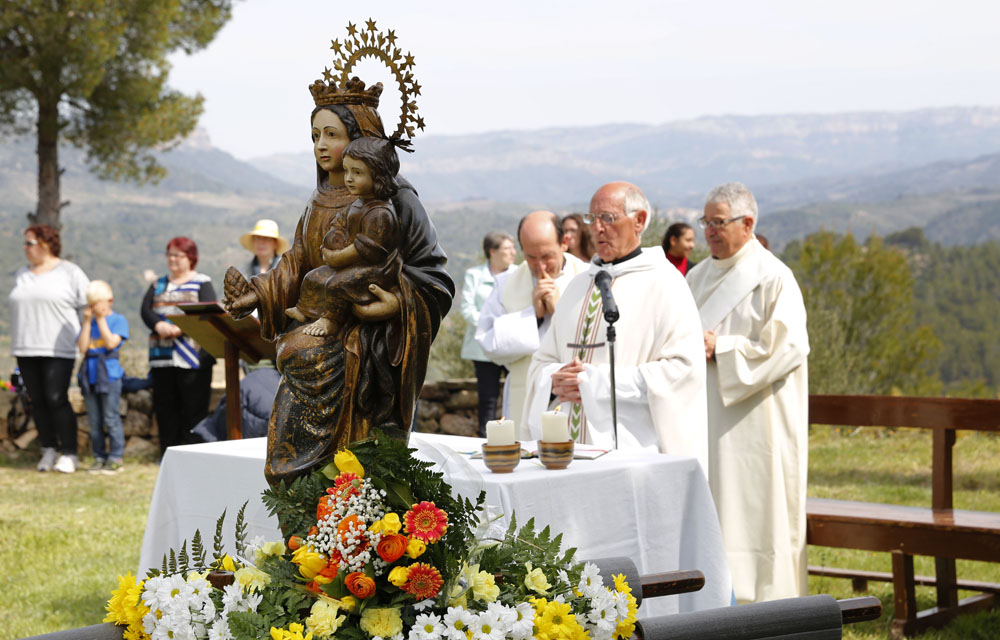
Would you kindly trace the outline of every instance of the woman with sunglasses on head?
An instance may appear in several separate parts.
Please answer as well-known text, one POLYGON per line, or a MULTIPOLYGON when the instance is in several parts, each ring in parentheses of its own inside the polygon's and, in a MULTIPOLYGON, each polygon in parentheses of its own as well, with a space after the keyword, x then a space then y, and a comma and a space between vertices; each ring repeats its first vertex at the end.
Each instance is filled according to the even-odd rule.
POLYGON ((81 328, 79 311, 87 306, 86 291, 90 281, 78 266, 60 258, 61 244, 59 231, 49 225, 32 225, 24 231, 24 249, 28 264, 18 269, 15 275, 15 284, 9 296, 9 306, 11 313, 11 349, 32 403, 32 411, 41 444, 41 459, 37 466, 38 471, 74 472, 78 466, 76 417, 69 402, 68 391, 76 355, 76 338, 81 328))
POLYGON ((156 416, 161 454, 170 446, 186 443, 192 428, 208 414, 212 373, 215 358, 205 351, 166 316, 180 313, 177 303, 214 301, 216 296, 209 276, 197 272, 198 250, 194 241, 185 237, 176 237, 167 242, 166 257, 168 273, 155 281, 145 295, 141 308, 142 319, 151 331, 149 342, 149 364, 152 371, 154 412, 156 416))

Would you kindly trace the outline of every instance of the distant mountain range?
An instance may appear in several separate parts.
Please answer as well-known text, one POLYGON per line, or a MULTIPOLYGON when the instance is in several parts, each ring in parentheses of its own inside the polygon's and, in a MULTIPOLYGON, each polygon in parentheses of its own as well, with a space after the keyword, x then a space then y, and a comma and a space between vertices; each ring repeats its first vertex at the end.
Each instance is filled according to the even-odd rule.
MULTIPOLYGON (((439 229, 441 242, 450 256, 449 270, 459 280, 465 268, 479 260, 482 233, 492 228, 514 231, 519 216, 534 208, 546 207, 561 212, 584 210, 591 193, 603 182, 625 178, 641 186, 664 218, 693 220, 699 215, 705 193, 717 184, 735 179, 747 183, 757 194, 761 209, 760 229, 778 250, 787 242, 822 228, 864 236, 873 231, 883 234, 911 226, 922 227, 930 240, 947 244, 972 244, 1000 236, 1000 107, 958 107, 897 113, 709 117, 654 126, 615 125, 416 138, 414 155, 403 154, 401 172, 415 185, 439 229)), ((73 204, 63 210, 66 252, 92 276, 110 279, 126 300, 142 295, 142 269, 164 272, 163 247, 172 236, 189 235, 199 243, 202 257, 198 267, 219 282, 227 264, 242 264, 250 257, 237 240, 260 217, 276 218, 284 234, 291 235, 315 182, 315 166, 310 149, 243 162, 211 146, 206 134, 197 134, 159 157, 170 173, 158 186, 103 182, 88 172, 82 152, 64 147, 62 196, 73 204)), ((5 139, 0 148, 0 238, 9 248, 0 254, 0 289, 23 261, 18 240, 25 212, 35 209, 37 177, 33 139, 5 139)))

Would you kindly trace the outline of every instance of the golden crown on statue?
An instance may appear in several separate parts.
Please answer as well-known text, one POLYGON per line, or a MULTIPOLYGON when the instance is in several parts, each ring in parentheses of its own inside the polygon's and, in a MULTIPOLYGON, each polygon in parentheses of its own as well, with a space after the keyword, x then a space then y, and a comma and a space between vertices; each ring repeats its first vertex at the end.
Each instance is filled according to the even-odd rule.
POLYGON ((334 70, 324 69, 322 80, 316 80, 310 87, 316 107, 338 104, 362 104, 373 108, 378 106, 383 87, 380 82, 368 87, 358 77, 350 77, 350 73, 358 61, 367 58, 378 58, 384 63, 396 80, 401 96, 401 112, 398 124, 391 138, 413 137, 416 129, 424 130, 424 119, 417 115, 417 105, 413 97, 420 95, 420 86, 412 75, 414 57, 408 52, 404 55, 396 45, 396 35, 392 29, 384 33, 377 30, 375 20, 369 19, 366 23, 366 28, 360 29, 351 22, 347 27, 348 36, 342 41, 332 40, 331 48, 336 55, 333 61, 334 70), (339 77, 334 77, 339 71, 339 77))

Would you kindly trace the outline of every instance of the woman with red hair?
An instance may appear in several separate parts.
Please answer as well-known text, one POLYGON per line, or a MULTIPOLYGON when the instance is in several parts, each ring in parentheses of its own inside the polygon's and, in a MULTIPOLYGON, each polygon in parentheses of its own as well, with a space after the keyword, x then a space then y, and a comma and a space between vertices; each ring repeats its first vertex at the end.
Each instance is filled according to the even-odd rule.
POLYGON ((14 286, 8 298, 11 315, 11 349, 32 402, 32 410, 41 445, 41 459, 37 466, 38 471, 74 472, 78 466, 76 420, 68 398, 68 391, 76 355, 76 337, 81 327, 79 311, 87 306, 86 291, 90 280, 78 266, 60 258, 61 246, 59 230, 47 225, 32 225, 24 231, 24 252, 29 265, 20 267, 15 274, 14 286))
POLYGON ((149 340, 149 363, 152 371, 154 412, 157 420, 161 455, 168 447, 185 443, 192 428, 208 413, 212 372, 215 359, 166 317, 181 313, 178 303, 214 301, 216 296, 209 276, 194 271, 198 261, 198 250, 194 241, 185 237, 176 237, 167 242, 166 253, 168 274, 157 279, 146 293, 141 306, 141 317, 151 332, 149 340))

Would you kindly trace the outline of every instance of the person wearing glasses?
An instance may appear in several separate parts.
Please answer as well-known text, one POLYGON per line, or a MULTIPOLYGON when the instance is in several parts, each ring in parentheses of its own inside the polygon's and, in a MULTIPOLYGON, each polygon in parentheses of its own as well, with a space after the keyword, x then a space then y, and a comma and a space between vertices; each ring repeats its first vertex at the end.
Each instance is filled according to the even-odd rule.
POLYGON ((67 397, 76 355, 76 337, 81 330, 80 310, 87 306, 87 290, 89 280, 79 266, 60 258, 61 242, 59 230, 47 225, 32 225, 24 231, 24 250, 28 264, 19 268, 14 275, 14 286, 9 295, 9 307, 11 315, 11 349, 32 403, 32 410, 41 445, 41 458, 37 466, 39 472, 56 471, 72 474, 78 466, 76 417, 67 397))
POLYGON ((552 404, 560 404, 569 417, 572 440, 604 449, 643 449, 696 457, 704 468, 707 463, 704 362, 702 332, 694 301, 681 273, 667 261, 660 247, 641 248, 641 235, 648 224, 652 209, 641 189, 625 181, 603 185, 593 196, 586 219, 596 243, 598 256, 567 287, 552 318, 552 326, 532 360, 528 373, 529 390, 522 421, 527 422, 533 439, 541 436, 540 415, 552 404), (612 279, 610 285, 620 316, 616 323, 615 361, 617 429, 611 411, 610 361, 602 299, 594 277, 606 271, 612 279))
POLYGON ((217 299, 209 276, 194 271, 198 261, 198 249, 194 241, 185 237, 175 237, 169 241, 166 247, 167 274, 154 281, 144 296, 141 307, 141 317, 151 332, 149 340, 149 365, 152 371, 153 407, 157 422, 161 456, 169 446, 185 444, 192 429, 209 412, 212 372, 215 359, 167 317, 181 313, 176 304, 187 302, 205 302, 217 299))
POLYGON ((501 414, 517 422, 521 439, 529 439, 523 421, 519 423, 525 396, 528 367, 542 337, 548 332, 554 312, 565 288, 574 277, 586 270, 586 263, 568 252, 559 217, 548 211, 534 211, 520 220, 517 233, 525 262, 496 278, 496 283, 479 316, 475 337, 489 360, 508 368, 503 395, 501 414))
POLYGON ((709 479, 723 533, 737 601, 744 603, 792 597, 807 594, 806 531, 805 503, 807 470, 808 404, 807 359, 809 348, 803 297, 791 270, 754 238, 758 209, 752 192, 741 183, 727 183, 709 192, 700 222, 711 254, 686 276, 698 306, 704 332, 704 355, 707 371, 709 442, 709 479))

